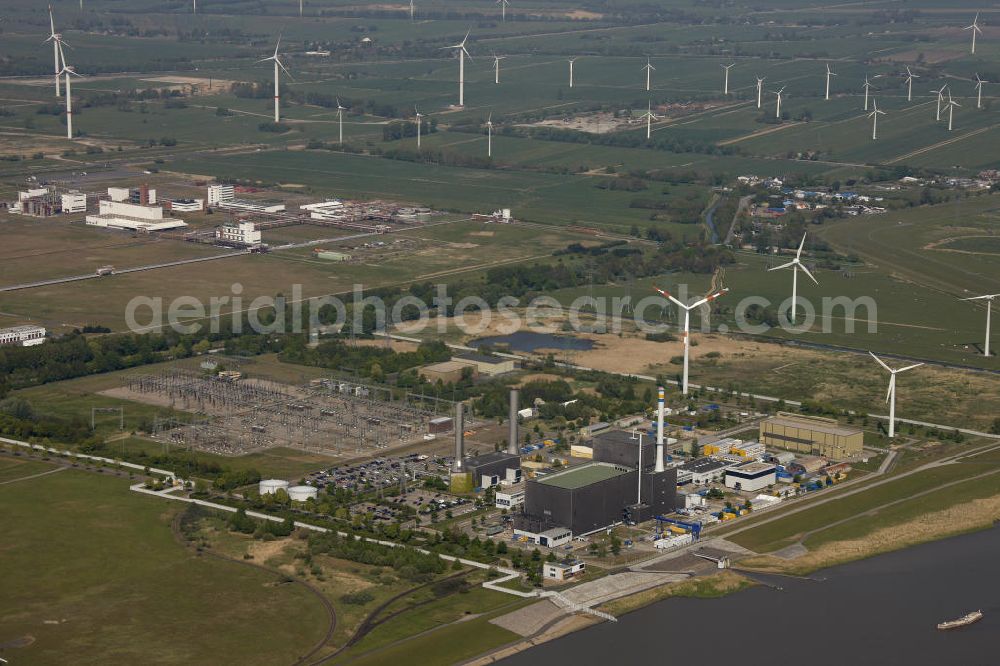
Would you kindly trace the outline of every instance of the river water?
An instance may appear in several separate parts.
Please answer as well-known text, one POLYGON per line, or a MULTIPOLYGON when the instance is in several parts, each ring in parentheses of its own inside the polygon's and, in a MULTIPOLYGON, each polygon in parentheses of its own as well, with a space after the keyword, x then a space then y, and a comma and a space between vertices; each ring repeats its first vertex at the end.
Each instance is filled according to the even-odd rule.
POLYGON ((622 665, 623 657, 637 664, 681 664, 685 666, 725 664, 779 666, 784 664, 861 666, 870 664, 889 665, 983 666, 1000 664, 1000 527, 932 543, 817 572, 808 580, 774 576, 760 578, 781 589, 761 585, 721 599, 667 599, 624 616, 616 623, 605 623, 533 648, 501 662, 506 666, 529 665, 622 665), (937 631, 936 623, 981 608, 986 616, 973 626, 951 631, 937 631))

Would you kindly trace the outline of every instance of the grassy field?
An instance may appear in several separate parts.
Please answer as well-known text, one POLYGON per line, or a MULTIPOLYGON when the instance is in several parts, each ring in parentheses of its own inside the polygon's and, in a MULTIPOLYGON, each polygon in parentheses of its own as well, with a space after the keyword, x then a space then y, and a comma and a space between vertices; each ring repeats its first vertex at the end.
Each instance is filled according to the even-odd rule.
POLYGON ((174 541, 169 525, 175 510, 159 500, 128 494, 127 481, 71 470, 0 487, 0 498, 5 506, 7 543, 0 551, 2 570, 23 572, 7 579, 0 611, 3 643, 30 636, 29 646, 4 650, 4 656, 23 664, 53 663, 71 652, 80 663, 144 662, 161 664, 200 661, 206 654, 226 654, 228 659, 247 664, 287 662, 308 651, 324 635, 327 617, 319 601, 300 586, 280 585, 278 576, 244 566, 195 555, 174 541), (52 548, 54 534, 65 547, 52 548), (262 643, 258 637, 265 631, 271 639, 262 643))
MULTIPOLYGON (((740 545, 760 553, 770 553, 799 541, 805 533, 819 529, 824 525, 863 514, 882 505, 937 486, 978 475, 990 469, 981 464, 958 463, 951 465, 924 470, 861 492, 814 507, 728 537, 740 545)), ((857 524, 853 521, 835 529, 843 532, 831 531, 835 540, 838 534, 855 533, 882 527, 904 518, 909 518, 941 508, 941 496, 925 495, 909 503, 897 505, 886 513, 880 512, 874 517, 864 518, 857 524)), ((825 532, 821 531, 818 536, 820 544, 827 539, 825 532)), ((961 495, 956 495, 956 502, 947 501, 948 505, 961 503, 961 495)), ((986 492, 984 488, 978 488, 978 493, 986 492)))

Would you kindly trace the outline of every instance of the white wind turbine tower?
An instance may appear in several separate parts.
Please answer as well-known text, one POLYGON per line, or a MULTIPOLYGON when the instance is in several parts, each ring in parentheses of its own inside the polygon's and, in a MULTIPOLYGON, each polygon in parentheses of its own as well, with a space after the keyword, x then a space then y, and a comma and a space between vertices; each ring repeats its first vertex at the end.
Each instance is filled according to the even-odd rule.
POLYGON ((783 92, 785 89, 784 85, 783 87, 774 93, 777 97, 776 112, 776 118, 781 119, 781 105, 783 92))
POLYGON ((651 112, 651 102, 648 102, 647 113, 642 117, 645 117, 647 121, 647 140, 651 139, 651 124, 653 120, 657 119, 657 116, 651 112))
POLYGON ((497 56, 494 52, 493 56, 494 60, 495 80, 495 84, 499 84, 500 72, 500 60, 504 59, 507 56, 497 56))
POLYGON ((873 124, 872 141, 877 140, 877 119, 879 115, 885 115, 885 112, 878 109, 877 104, 877 100, 873 100, 873 110, 868 116, 873 119, 873 124))
POLYGON ((920 77, 912 73, 909 67, 906 67, 907 77, 905 81, 908 87, 908 102, 912 102, 912 90, 913 80, 920 77))
POLYGON ((873 353, 869 352, 872 357, 886 370, 890 373, 890 381, 886 401, 890 406, 888 438, 895 438, 895 415, 896 393, 896 375, 925 364, 919 363, 897 369, 894 370, 873 353))
POLYGON ((56 32, 54 25, 54 19, 51 5, 49 5, 50 29, 50 36, 42 43, 53 42, 54 70, 54 74, 56 94, 57 98, 61 96, 60 83, 60 77, 62 73, 61 54, 62 35, 56 32))
POLYGON ((646 90, 647 92, 651 90, 651 75, 652 71, 655 71, 655 67, 652 66, 649 57, 647 57, 647 64, 641 69, 644 69, 646 73, 646 90))
POLYGON ((949 92, 947 105, 948 111, 948 130, 951 131, 953 130, 953 113, 955 107, 962 107, 959 103, 952 99, 952 98, 949 92))
POLYGON ((982 31, 978 24, 979 13, 977 13, 972 24, 964 28, 964 30, 971 30, 972 34, 971 53, 975 55, 976 45, 976 39, 977 33, 982 33, 982 31))
POLYGON ((74 70, 76 69, 66 63, 61 43, 59 44, 59 55, 63 65, 62 69, 60 73, 65 75, 65 81, 67 125, 67 138, 73 140, 73 118, 71 88, 71 76, 82 77, 74 70))
POLYGON ((984 355, 989 358, 990 354, 990 347, 991 313, 992 302, 996 299, 1000 297, 1000 293, 960 299, 964 301, 970 301, 985 300, 987 304, 986 331, 984 349, 984 355))
MULTIPOLYGON (((874 88, 870 81, 868 76, 866 74, 864 85, 864 110, 867 111, 869 110, 869 104, 870 90, 874 88)), ((877 76, 873 78, 879 78, 877 76)))
POLYGON ((569 87, 572 88, 574 87, 574 64, 576 57, 568 59, 569 67, 569 87))
POLYGON ((442 47, 442 50, 453 49, 458 49, 459 57, 459 107, 464 107, 464 78, 465 58, 467 54, 471 60, 472 59, 465 46, 471 31, 471 28, 460 43, 450 46, 442 47))
POLYGON ((976 82, 977 100, 977 109, 982 109, 982 104, 981 102, 982 98, 982 94, 983 84, 987 82, 980 78, 977 72, 975 75, 977 83, 976 82))
POLYGON ((937 97, 937 105, 936 120, 940 122, 941 118, 942 105, 944 98, 944 91, 947 90, 947 83, 939 89, 930 91, 936 93, 937 97))
POLYGON ((423 116, 415 107, 415 115, 417 122, 417 146, 419 152, 421 145, 422 121, 423 116))
POLYGON ((304 0, 299 0, 299 13, 300 17, 302 17, 304 12, 304 0))
POLYGON ((734 67, 736 63, 733 63, 728 65, 719 65, 725 70, 724 79, 724 95, 728 96, 729 92, 729 78, 730 70, 734 67))
POLYGON ((278 53, 280 46, 281 36, 279 35, 273 55, 263 59, 258 60, 258 63, 272 61, 274 65, 274 123, 280 122, 280 92, 279 69, 283 71, 290 76, 290 74, 281 61, 278 53))
POLYGON ((825 100, 829 101, 830 97, 831 77, 838 75, 832 71, 829 64, 826 64, 825 96, 825 100))
POLYGON ((488 157, 491 158, 492 156, 492 131, 493 127, 492 118, 492 112, 490 112, 486 125, 488 132, 488 157))
POLYGON ((500 5, 502 10, 502 22, 505 22, 506 8, 509 4, 509 0, 496 0, 496 4, 500 5))
POLYGON ((337 100, 338 127, 338 143, 343 145, 343 111, 347 108, 342 106, 338 96, 337 100))
POLYGON ((757 108, 761 110, 762 106, 763 84, 766 78, 767 77, 756 77, 757 83, 757 108))
POLYGON ((818 281, 816 279, 801 261, 801 256, 804 246, 806 235, 804 232, 803 237, 792 261, 767 269, 773 271, 789 268, 793 270, 793 286, 791 310, 790 320, 793 325, 796 321, 797 307, 797 275, 799 270, 801 270, 818 285, 818 281))
POLYGON ((694 309, 706 304, 722 296, 729 291, 728 287, 713 293, 689 305, 683 303, 668 292, 657 288, 656 291, 679 307, 684 313, 683 350, 683 367, 682 394, 688 395, 689 356, 690 342, 690 312, 694 309))
POLYGON ((192 0, 192 6, 194 15, 195 14, 197 13, 197 0, 192 0))
POLYGON ((409 15, 411 22, 414 20, 414 15, 415 11, 414 0, 409 0, 409 15))

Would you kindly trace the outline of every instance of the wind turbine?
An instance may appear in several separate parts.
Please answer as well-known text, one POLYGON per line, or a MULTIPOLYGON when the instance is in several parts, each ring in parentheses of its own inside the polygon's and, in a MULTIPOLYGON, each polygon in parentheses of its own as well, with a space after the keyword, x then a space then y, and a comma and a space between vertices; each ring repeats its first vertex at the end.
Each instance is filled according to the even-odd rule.
POLYGON ((785 88, 784 86, 774 93, 777 97, 776 114, 776 118, 781 119, 781 107, 782 95, 785 88))
POLYGON ((897 369, 894 370, 873 353, 869 352, 872 357, 886 370, 890 373, 890 381, 886 401, 890 406, 888 438, 895 438, 895 414, 896 392, 896 375, 925 364, 919 363, 897 369))
POLYGON ((905 81, 908 87, 908 102, 912 102, 912 89, 913 79, 920 78, 918 75, 913 74, 908 66, 906 68, 907 73, 907 77, 905 81))
POLYGON ((59 45, 59 56, 63 64, 60 74, 65 74, 65 80, 67 127, 67 138, 73 140, 73 119, 71 89, 71 76, 82 77, 74 70, 76 69, 66 63, 61 43, 59 45))
POLYGON ((982 31, 978 24, 979 13, 977 13, 972 24, 964 28, 964 30, 972 30, 972 36, 971 53, 975 55, 976 43, 976 37, 977 33, 982 33, 982 31))
POLYGON ((505 22, 505 18, 506 8, 509 4, 509 0, 496 0, 496 4, 500 5, 502 10, 502 22, 505 22))
POLYGON ((990 354, 990 338, 991 312, 992 302, 1000 296, 1000 293, 960 299, 964 301, 970 301, 985 300, 987 304, 986 331, 984 350, 984 355, 989 358, 990 354))
POLYGON ((873 141, 877 139, 877 119, 879 115, 885 115, 885 112, 878 109, 877 104, 877 100, 873 100, 873 110, 868 116, 873 119, 873 128, 872 137, 873 141))
POLYGON ((302 17, 304 12, 304 0, 299 0, 299 13, 300 17, 302 17))
POLYGON ((724 81, 724 95, 728 96, 729 92, 729 77, 730 69, 735 66, 736 62, 728 65, 719 65, 725 70, 724 81))
POLYGON ((722 296, 729 291, 728 288, 712 293, 701 299, 689 305, 683 303, 665 290, 656 288, 656 291, 675 304, 684 311, 683 352, 683 370, 682 393, 688 395, 689 356, 690 342, 690 311, 710 302, 722 296))
POLYGON ((414 0, 409 0, 409 17, 411 21, 411 23, 414 19, 415 8, 414 4, 414 0))
POLYGON ((756 77, 757 83, 757 108, 760 109, 762 108, 762 104, 763 84, 766 78, 767 77, 756 77))
POLYGON ((490 112, 486 124, 488 132, 488 157, 491 158, 492 156, 492 131, 493 127, 492 118, 492 112, 490 112))
POLYGON ((415 108, 415 116, 417 120, 417 147, 419 152, 421 146, 421 141, 422 121, 423 115, 415 108))
POLYGON ((951 131, 953 130, 953 112, 955 107, 962 107, 959 103, 952 99, 952 98, 949 92, 947 107, 948 109, 948 130, 951 131))
POLYGON ((829 64, 826 64, 826 71, 825 100, 830 100, 830 95, 831 77, 838 75, 832 71, 829 64))
POLYGON ((976 82, 977 100, 977 109, 982 109, 981 99, 982 101, 982 94, 983 84, 987 82, 980 78, 977 72, 975 75, 977 83, 976 82))
POLYGON ((804 246, 806 236, 805 232, 796 253, 792 261, 786 263, 776 267, 769 268, 768 271, 774 271, 789 268, 793 270, 793 286, 791 312, 790 321, 794 324, 796 320, 797 308, 797 279, 798 271, 801 270, 818 285, 818 282, 808 269, 801 262, 801 256, 804 246))
POLYGON ((937 94, 937 105, 936 120, 939 121, 941 120, 942 103, 944 98, 944 91, 947 90, 947 84, 945 84, 938 90, 934 90, 930 91, 937 94))
POLYGON ((507 56, 497 56, 494 52, 493 56, 494 60, 495 80, 495 84, 499 84, 500 66, 500 60, 504 59, 507 56))
MULTIPOLYGON (((874 88, 870 81, 868 76, 866 74, 864 85, 864 110, 867 111, 869 110, 869 100, 870 90, 874 88)), ((874 78, 878 78, 877 74, 874 78)))
POLYGON ((646 72, 646 90, 647 92, 651 90, 651 72, 655 71, 655 67, 652 66, 649 58, 647 56, 647 64, 643 68, 646 72))
POLYGON ((458 49, 460 65, 459 70, 459 107, 464 107, 464 70, 465 66, 464 62, 466 54, 472 59, 465 46, 471 31, 471 28, 460 43, 450 46, 442 47, 442 50, 451 49, 458 49))
POLYGON ((61 54, 62 34, 55 31, 53 12, 50 4, 48 8, 50 20, 50 35, 42 44, 52 41, 53 45, 54 67, 54 74, 56 94, 57 98, 61 96, 60 83, 60 77, 62 73, 62 65, 60 61, 61 54))
POLYGON ((653 120, 658 118, 652 113, 651 108, 651 102, 648 102, 647 113, 643 115, 647 120, 647 140, 651 139, 651 124, 653 120))
POLYGON ((347 108, 342 106, 338 96, 337 100, 338 127, 339 137, 338 143, 343 145, 343 111, 347 108))
POLYGON ((280 84, 279 77, 279 68, 291 77, 290 74, 281 61, 278 53, 280 46, 281 36, 279 35, 273 55, 263 59, 258 60, 258 63, 270 61, 274 62, 274 122, 277 123, 280 121, 280 95, 279 88, 280 84))
POLYGON ((193 13, 196 14, 197 12, 197 0, 192 0, 193 13))
POLYGON ((574 83, 574 63, 576 58, 568 58, 569 68, 569 87, 573 89, 574 83))

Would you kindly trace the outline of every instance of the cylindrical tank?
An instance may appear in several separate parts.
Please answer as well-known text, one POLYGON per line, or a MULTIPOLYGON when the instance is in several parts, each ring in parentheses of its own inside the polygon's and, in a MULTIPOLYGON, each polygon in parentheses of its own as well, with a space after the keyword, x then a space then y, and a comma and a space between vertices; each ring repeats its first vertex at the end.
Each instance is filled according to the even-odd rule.
POLYGON ((309 499, 316 499, 318 492, 316 487, 305 485, 289 487, 287 490, 290 500, 303 502, 309 499))
POLYGON ((266 479, 259 482, 259 494, 261 495, 272 494, 279 489, 283 489, 287 491, 289 487, 289 483, 287 481, 279 479, 266 479))
POLYGON ((519 397, 517 389, 511 389, 509 396, 509 409, 508 424, 509 428, 507 452, 510 454, 518 454, 519 450, 518 429, 518 425, 519 397))

